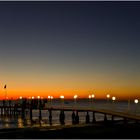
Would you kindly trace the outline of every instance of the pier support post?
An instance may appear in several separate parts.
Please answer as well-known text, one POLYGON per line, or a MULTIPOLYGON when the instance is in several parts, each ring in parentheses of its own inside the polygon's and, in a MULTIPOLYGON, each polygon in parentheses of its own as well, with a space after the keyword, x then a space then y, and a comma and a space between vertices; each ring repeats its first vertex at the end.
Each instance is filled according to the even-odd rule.
POLYGON ((86 120, 86 124, 89 124, 90 123, 90 119, 89 112, 87 110, 86 120))
POLYGON ((75 117, 75 112, 73 110, 72 115, 72 124, 75 124, 76 123, 75 120, 76 122, 75 117))
POLYGON ((6 109, 5 104, 5 100, 3 100, 3 114, 4 116, 6 112, 5 107, 6 109))
POLYGON ((41 126, 42 115, 41 112, 42 106, 41 99, 38 101, 39 105, 39 120, 41 126))
POLYGON ((107 116, 108 115, 104 114, 104 124, 107 124, 107 116))
POLYGON ((39 121, 40 123, 42 119, 41 108, 39 108, 39 121))
POLYGON ((94 111, 93 114, 93 118, 92 123, 95 123, 96 122, 95 113, 94 111))
POLYGON ((7 116, 9 116, 9 106, 7 106, 6 113, 7 116))
POLYGON ((11 100, 9 100, 9 114, 11 117, 12 113, 11 104, 11 100))
POLYGON ((11 117, 12 113, 11 105, 9 106, 10 108, 10 113, 9 111, 11 117))
POLYGON ((32 113, 34 103, 32 99, 31 101, 30 106, 30 116, 31 126, 33 124, 32 113))
POLYGON ((52 124, 52 110, 50 108, 49 113, 49 122, 51 126, 52 124))
POLYGON ((61 110, 60 113, 59 118, 61 126, 62 125, 66 124, 65 123, 65 115, 63 110, 61 110))
POLYGON ((17 104, 15 104, 14 107, 14 117, 17 116, 17 104))
POLYGON ((114 115, 112 115, 112 121, 111 119, 113 125, 114 123, 114 115))
POLYGON ((124 117, 124 122, 125 126, 127 123, 127 119, 128 118, 124 117))
POLYGON ((25 109, 23 104, 22 107, 22 112, 21 116, 22 114, 22 119, 26 118, 25 117, 25 109))
POLYGON ((30 117, 31 125, 33 121, 32 120, 32 108, 30 108, 30 117))
POLYGON ((3 105, 1 108, 1 116, 3 116, 3 105))
POLYGON ((22 114, 22 119, 26 120, 26 116, 25 112, 26 108, 26 104, 27 102, 25 98, 24 100, 23 100, 21 105, 22 109, 21 116, 22 114))
POLYGON ((9 113, 10 117, 12 114, 11 104, 10 107, 10 113, 9 111, 10 115, 9 113))
POLYGON ((78 111, 76 111, 75 121, 77 125, 78 123, 79 125, 79 118, 78 111))
POLYGON ((134 121, 136 122, 134 123, 139 124, 139 121, 137 120, 134 121))

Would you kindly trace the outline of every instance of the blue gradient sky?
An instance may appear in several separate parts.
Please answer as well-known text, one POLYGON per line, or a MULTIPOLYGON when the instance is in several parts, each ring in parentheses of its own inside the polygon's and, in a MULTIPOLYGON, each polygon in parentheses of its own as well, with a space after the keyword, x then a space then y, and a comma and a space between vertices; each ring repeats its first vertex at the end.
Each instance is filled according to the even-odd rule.
POLYGON ((7 86, 7 90, 9 90, 9 96, 24 94, 22 96, 29 94, 38 94, 45 95, 52 94, 56 96, 60 94, 73 95, 76 89, 78 94, 86 96, 91 92, 97 93, 97 96, 103 96, 108 92, 117 96, 139 96, 140 86, 140 16, 140 2, 98 2, 92 1, 94 2, 0 2, 0 72, 1 90, 6 82, 7 86))

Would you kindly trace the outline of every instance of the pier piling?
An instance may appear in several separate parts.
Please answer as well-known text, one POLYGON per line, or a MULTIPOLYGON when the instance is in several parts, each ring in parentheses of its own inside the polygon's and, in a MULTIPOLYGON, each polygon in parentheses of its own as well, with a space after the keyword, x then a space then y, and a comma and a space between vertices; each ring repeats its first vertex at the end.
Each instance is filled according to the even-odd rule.
POLYGON ((86 119, 86 123, 89 124, 90 122, 90 118, 88 110, 87 112, 86 119))
POLYGON ((104 122, 106 125, 107 121, 107 116, 108 115, 104 114, 104 122))
POLYGON ((78 123, 79 125, 79 118, 78 111, 76 111, 75 121, 77 125, 78 123))
POLYGON ((65 123, 65 115, 63 110, 60 111, 59 120, 61 125, 64 125, 65 123))
POLYGON ((50 108, 49 113, 49 122, 51 126, 52 124, 52 110, 50 108))
POLYGON ((75 124, 76 123, 75 116, 75 112, 73 110, 72 115, 72 124, 75 124))
POLYGON ((93 116, 92 123, 94 124, 96 122, 95 113, 93 110, 93 116))

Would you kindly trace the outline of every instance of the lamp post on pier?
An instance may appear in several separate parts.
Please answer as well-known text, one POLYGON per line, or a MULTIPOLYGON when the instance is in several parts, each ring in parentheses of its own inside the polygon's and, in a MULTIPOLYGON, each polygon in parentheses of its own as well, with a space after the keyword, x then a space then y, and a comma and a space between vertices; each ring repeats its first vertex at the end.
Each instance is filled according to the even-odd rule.
POLYGON ((38 101, 37 102, 37 107, 40 108, 41 104, 40 96, 37 96, 38 101))
POLYGON ((52 108, 52 104, 53 96, 50 96, 50 105, 52 108))
POLYGON ((38 99, 40 99, 40 96, 37 96, 38 99))
POLYGON ((109 104, 110 94, 108 94, 106 95, 107 99, 107 108, 109 108, 109 104))
POLYGON ((32 96, 32 99, 34 99, 34 96, 32 96))
POLYGON ((61 95, 60 97, 61 101, 61 106, 63 110, 64 102, 64 95, 61 95))
POLYGON ((127 110, 129 113, 130 109, 130 99, 128 99, 128 103, 127 110))
POLYGON ((92 99, 91 95, 88 96, 89 100, 89 107, 91 104, 91 97, 92 99))
POLYGON ((113 96, 112 99, 113 103, 116 99, 116 97, 113 96))
POLYGON ((52 107, 51 106, 51 102, 50 104, 51 100, 50 102, 51 98, 51 96, 49 94, 48 99, 48 106, 52 107))
POLYGON ((109 101, 110 97, 110 95, 108 94, 106 95, 107 99, 107 103, 109 101))
POLYGON ((91 101, 93 104, 93 98, 94 100, 95 96, 93 93, 91 96, 91 101))
POLYGON ((22 96, 20 96, 19 98, 21 101, 22 97, 22 96))
POLYGON ((139 99, 135 99, 134 102, 136 106, 135 107, 135 115, 137 115, 137 105, 139 101, 137 100, 139 99))
POLYGON ((115 107, 114 103, 116 99, 115 95, 114 97, 113 95, 112 100, 113 105, 112 106, 114 110, 115 108, 115 107))
POLYGON ((78 95, 74 95, 73 99, 74 97, 74 101, 75 107, 76 107, 78 95))
POLYGON ((19 98, 19 104, 22 105, 22 101, 23 97, 21 95, 19 98))

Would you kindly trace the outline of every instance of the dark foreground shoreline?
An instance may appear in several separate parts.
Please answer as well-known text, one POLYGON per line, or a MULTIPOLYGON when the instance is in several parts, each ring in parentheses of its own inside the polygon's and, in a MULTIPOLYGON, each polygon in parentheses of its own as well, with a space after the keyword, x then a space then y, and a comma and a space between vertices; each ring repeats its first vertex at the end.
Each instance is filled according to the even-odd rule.
POLYGON ((140 124, 121 124, 109 125, 98 124, 94 125, 84 125, 66 126, 62 126, 42 127, 38 128, 38 127, 28 128, 24 128, 6 129, 1 129, 0 132, 0 138, 3 139, 140 139, 140 124))

